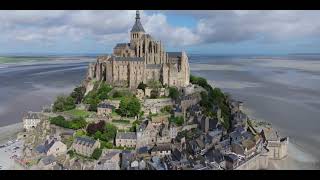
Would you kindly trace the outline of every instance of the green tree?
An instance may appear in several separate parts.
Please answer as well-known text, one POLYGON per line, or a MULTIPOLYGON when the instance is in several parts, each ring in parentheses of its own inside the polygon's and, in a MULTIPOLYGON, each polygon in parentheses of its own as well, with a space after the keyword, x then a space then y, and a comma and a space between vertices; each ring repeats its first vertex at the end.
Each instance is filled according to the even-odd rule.
POLYGON ((105 126, 105 130, 103 134, 102 133, 102 138, 100 138, 106 141, 109 141, 114 139, 116 135, 117 131, 117 127, 114 125, 110 123, 107 123, 105 126))
POLYGON ((175 100, 177 100, 181 95, 180 91, 175 87, 169 87, 169 97, 170 97, 175 100))
POLYGON ((109 84, 105 83, 101 84, 97 92, 97 96, 99 100, 103 100, 108 99, 109 95, 108 97, 108 93, 112 90, 112 88, 109 84))
POLYGON ((70 96, 58 96, 55 102, 54 101, 53 110, 55 112, 60 112, 74 109, 75 107, 75 99, 74 99, 70 96))
POLYGON ((169 121, 172 123, 177 124, 175 125, 179 126, 183 125, 184 121, 184 118, 181 116, 177 116, 179 117, 170 117, 169 121))
POLYGON ((70 95, 75 101, 76 105, 77 104, 81 103, 83 98, 84 98, 84 95, 86 90, 84 86, 80 86, 76 87, 70 95))
POLYGON ((120 115, 128 117, 128 116, 131 117, 137 116, 139 114, 141 107, 140 100, 135 97, 123 97, 120 102, 119 109, 120 115))
POLYGON ((100 157, 102 153, 102 149, 98 148, 96 148, 93 152, 91 158, 96 159, 94 160, 98 160, 100 157))

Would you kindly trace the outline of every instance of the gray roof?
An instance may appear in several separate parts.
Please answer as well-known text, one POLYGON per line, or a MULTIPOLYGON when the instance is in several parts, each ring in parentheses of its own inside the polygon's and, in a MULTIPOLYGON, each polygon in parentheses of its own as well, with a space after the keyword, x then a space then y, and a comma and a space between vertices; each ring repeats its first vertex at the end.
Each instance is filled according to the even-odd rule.
POLYGON ((130 45, 130 43, 120 43, 116 44, 115 48, 123 48, 130 45))
POLYGON ((115 61, 144 61, 144 58, 142 57, 118 57, 114 56, 111 58, 115 61))
POLYGON ((118 132, 116 136, 116 139, 137 139, 137 136, 135 132, 118 132))
POLYGON ((146 68, 149 69, 160 69, 161 68, 161 64, 146 64, 146 68))
POLYGON ((107 103, 102 103, 97 106, 100 108, 106 108, 111 109, 116 108, 114 106, 107 103))
POLYGON ((169 57, 172 58, 180 58, 182 56, 182 52, 167 52, 169 57))
POLYGON ((85 145, 90 146, 92 147, 95 143, 96 141, 90 138, 84 137, 76 137, 75 142, 77 144, 85 145))
POLYGON ((236 162, 238 159, 238 157, 236 155, 232 154, 227 154, 229 155, 225 156, 225 159, 232 162, 236 162))
POLYGON ((161 151, 167 151, 171 150, 171 148, 170 144, 159 144, 157 145, 152 148, 152 152, 161 151))
POLYGON ((49 142, 50 141, 46 140, 43 146, 42 144, 36 147, 37 152, 42 153, 47 153, 50 148, 52 147, 55 142, 55 140, 52 140, 49 144, 49 142))
POLYGON ((44 165, 48 165, 56 161, 56 158, 52 155, 48 156, 47 156, 43 158, 42 158, 41 162, 42 161, 44 165))
POLYGON ((137 150, 138 155, 139 154, 148 153, 148 147, 145 146, 140 148, 137 150))
POLYGON ((30 112, 32 111, 29 112, 26 114, 25 119, 39 119, 39 117, 38 113, 34 112, 30 112))
POLYGON ((139 11, 137 11, 136 16, 136 20, 134 26, 132 28, 131 32, 145 32, 143 27, 140 21, 140 16, 139 11))

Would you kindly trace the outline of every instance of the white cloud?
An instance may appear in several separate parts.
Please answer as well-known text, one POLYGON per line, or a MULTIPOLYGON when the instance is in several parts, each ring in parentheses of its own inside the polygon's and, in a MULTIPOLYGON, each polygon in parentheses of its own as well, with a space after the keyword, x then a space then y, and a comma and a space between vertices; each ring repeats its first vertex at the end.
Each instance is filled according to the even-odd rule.
MULTIPOLYGON (((162 41, 167 45, 171 45, 179 47, 209 43, 233 43, 251 40, 262 40, 262 43, 269 42, 274 43, 292 39, 307 38, 318 38, 320 34, 320 11, 269 11, 264 11, 157 11, 146 13, 141 10, 141 17, 143 25, 146 31, 157 39, 162 41), (168 23, 167 14, 187 15, 196 19, 196 23, 195 27, 185 27, 168 23)), ((98 43, 103 43, 104 45, 111 46, 119 42, 125 42, 129 40, 129 32, 134 22, 135 11, 91 11, 83 10, 79 11, 73 10, 71 11, 0 11, 0 44, 5 44, 4 40, 14 43, 23 43, 36 44, 43 43, 54 44, 61 40, 78 42, 82 40, 92 39, 98 43)))

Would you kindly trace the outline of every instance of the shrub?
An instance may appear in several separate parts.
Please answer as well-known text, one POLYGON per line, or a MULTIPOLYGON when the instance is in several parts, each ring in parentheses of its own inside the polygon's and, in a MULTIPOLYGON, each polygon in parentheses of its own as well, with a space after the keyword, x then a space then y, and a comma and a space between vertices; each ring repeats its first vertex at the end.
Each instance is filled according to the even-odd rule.
POLYGON ((92 135, 96 133, 97 131, 104 132, 105 127, 105 123, 104 121, 100 121, 97 123, 92 123, 88 125, 86 130, 89 135, 92 135))
POLYGON ((177 100, 181 95, 180 91, 175 87, 169 87, 169 97, 170 97, 175 100, 177 100))
POLYGON ((139 84, 137 88, 139 89, 146 90, 144 89, 148 86, 142 82, 140 83, 139 84))
POLYGON ((173 123, 179 126, 183 125, 184 121, 184 118, 181 116, 177 117, 170 117, 169 121, 172 123, 173 123))

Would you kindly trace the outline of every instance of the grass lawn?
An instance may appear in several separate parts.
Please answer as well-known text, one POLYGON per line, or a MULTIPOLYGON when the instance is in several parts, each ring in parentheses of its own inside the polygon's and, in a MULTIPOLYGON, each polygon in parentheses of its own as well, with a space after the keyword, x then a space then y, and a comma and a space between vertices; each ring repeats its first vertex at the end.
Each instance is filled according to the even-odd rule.
POLYGON ((86 111, 84 110, 75 109, 67 111, 64 112, 70 115, 77 117, 81 117, 85 118, 90 116, 89 115, 93 114, 93 112, 86 111))

